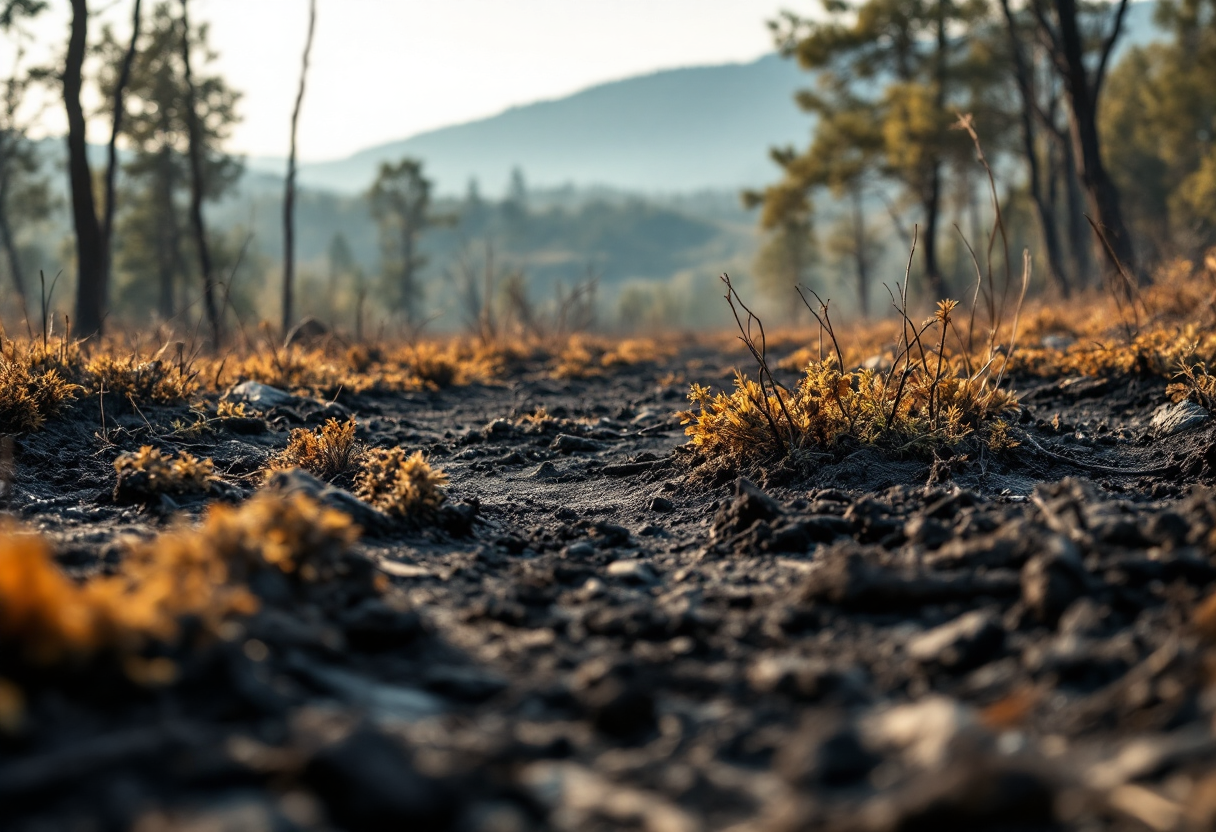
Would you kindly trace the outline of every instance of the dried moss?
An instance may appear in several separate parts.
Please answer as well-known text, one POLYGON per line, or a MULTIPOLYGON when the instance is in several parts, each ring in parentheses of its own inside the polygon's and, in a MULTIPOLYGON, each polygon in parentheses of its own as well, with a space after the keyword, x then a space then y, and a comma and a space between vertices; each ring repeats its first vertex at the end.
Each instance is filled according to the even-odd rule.
POLYGON ((356 483, 356 495, 370 504, 395 517, 415 521, 431 519, 445 498, 444 488, 448 480, 446 473, 432 468, 420 450, 410 454, 401 448, 369 450, 356 483))

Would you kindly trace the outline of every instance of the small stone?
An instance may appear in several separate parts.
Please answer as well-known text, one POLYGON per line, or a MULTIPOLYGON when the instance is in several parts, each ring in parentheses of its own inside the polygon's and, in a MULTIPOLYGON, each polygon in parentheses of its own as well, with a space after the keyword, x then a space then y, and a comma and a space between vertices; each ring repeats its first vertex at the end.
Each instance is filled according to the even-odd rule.
POLYGON ((818 713, 805 719, 798 732, 778 753, 774 767, 788 783, 801 789, 817 785, 840 786, 855 782, 866 776, 882 759, 864 747, 854 727, 846 722, 841 715, 818 713))
POLYGON ((547 480, 556 479, 561 476, 561 472, 551 461, 545 461, 540 465, 536 471, 532 472, 529 476, 533 479, 547 480))
POLYGON ((618 560, 609 564, 606 570, 606 574, 612 577, 624 580, 629 583, 644 585, 652 584, 658 582, 658 577, 650 566, 644 562, 636 560, 618 560))
POLYGON ((931 517, 918 515, 909 519, 904 526, 904 535, 910 542, 921 544, 927 549, 934 550, 939 548, 953 537, 950 528, 940 521, 931 517))
POLYGON ((1040 341, 1041 345, 1046 349, 1057 351, 1062 351, 1074 343, 1076 339, 1070 335, 1057 333, 1043 336, 1040 341))
POLYGON ((325 803, 329 818, 340 827, 378 832, 403 829, 447 829, 456 815, 459 803, 445 784, 418 772, 409 756, 399 742, 371 728, 361 728, 337 744, 323 749, 310 761, 303 778, 325 803))
POLYGON ((910 641, 907 648, 908 656, 922 665, 933 665, 950 670, 966 670, 986 663, 996 657, 1004 642, 1004 631, 994 614, 981 610, 976 610, 965 614, 945 624, 921 634, 910 641))
POLYGON ((758 522, 774 520, 781 515, 782 511, 779 503, 750 481, 741 477, 734 484, 734 497, 719 509, 714 519, 712 533, 714 537, 731 537, 747 530, 758 522))
POLYGON ((604 446, 596 441, 568 434, 559 434, 550 445, 551 449, 566 454, 581 452, 593 452, 602 450, 604 446))
POLYGON ((657 512, 669 512, 673 510, 674 506, 671 500, 661 496, 655 496, 650 503, 650 510, 657 512))
POLYGON ((592 557, 595 553, 595 547, 587 541, 579 541, 566 547, 564 551, 566 557, 570 558, 583 559, 592 557))
POLYGON ((484 429, 485 436, 500 437, 513 433, 515 429, 513 424, 506 419, 498 418, 489 423, 484 429))
POLYGON ((1150 424, 1150 430, 1153 435, 1159 438, 1178 434, 1198 427, 1207 422, 1211 415, 1205 408, 1188 400, 1173 404, 1162 405, 1154 411, 1150 424))
POLYGON ((1021 574, 1022 599, 1038 621, 1054 627, 1061 615, 1074 601, 1088 594, 1089 578, 1074 546, 1064 538, 1056 536, 1048 539, 1053 548, 1030 559, 1023 568, 1021 574))
POLYGON ((301 401, 298 397, 277 388, 254 381, 244 381, 231 388, 224 397, 226 399, 246 402, 264 408, 273 407, 290 406, 301 401))

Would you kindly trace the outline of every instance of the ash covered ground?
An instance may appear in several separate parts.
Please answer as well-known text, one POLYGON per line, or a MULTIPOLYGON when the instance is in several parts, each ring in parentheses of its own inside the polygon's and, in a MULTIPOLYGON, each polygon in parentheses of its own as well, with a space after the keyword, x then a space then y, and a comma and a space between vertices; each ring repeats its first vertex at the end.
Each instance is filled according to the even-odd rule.
MULTIPOLYGON (((420 393, 260 400, 261 417, 171 447, 214 459, 228 501, 239 502, 260 485, 268 456, 287 445, 288 430, 353 415, 368 446, 419 448, 452 479, 436 525, 408 530, 384 524, 347 494, 302 475, 280 475, 279 489, 304 491, 353 514, 364 529, 345 574, 300 596, 275 585, 254 586, 262 607, 226 639, 173 657, 182 670, 173 684, 133 688, 102 673, 66 672, 30 688, 21 725, 0 736, 0 827, 9 830, 579 830, 1127 830, 1205 830, 1216 824, 1216 700, 1209 677, 1216 611, 1203 605, 1216 577, 1216 428, 1206 421, 1152 428, 1166 383, 1153 378, 1012 379, 1022 403, 1013 451, 975 458, 897 459, 861 446, 764 469, 738 470, 702 459, 687 445, 678 419, 688 379, 729 384, 729 360, 700 346, 674 357, 611 369, 598 377, 558 382, 537 368, 496 383, 420 393)), ((80 400, 69 414, 17 443, 8 513, 55 540, 59 565, 80 581, 115 568, 129 538, 146 539, 203 509, 203 499, 116 504, 113 458, 156 439, 185 408, 109 409, 103 433, 96 400, 80 400)))

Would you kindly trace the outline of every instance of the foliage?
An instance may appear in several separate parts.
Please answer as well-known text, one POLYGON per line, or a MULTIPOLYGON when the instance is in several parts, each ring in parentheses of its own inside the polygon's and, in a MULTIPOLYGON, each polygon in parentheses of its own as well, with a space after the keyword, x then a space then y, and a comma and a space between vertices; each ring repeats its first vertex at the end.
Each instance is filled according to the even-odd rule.
POLYGON ((1131 50, 1111 72, 1100 121, 1106 159, 1125 200, 1135 233, 1160 258, 1216 242, 1216 98, 1216 5, 1206 0, 1172 0, 1159 4, 1158 19, 1173 30, 1173 40, 1131 50))
POLYGON ((103 352, 88 360, 83 369, 86 387, 89 391, 115 395, 122 401, 134 403, 173 404, 185 401, 199 390, 198 370, 189 366, 184 362, 172 362, 159 359, 145 360, 136 354, 120 357, 114 353, 103 352))
POLYGON ((353 417, 343 423, 331 417, 318 430, 296 429, 291 431, 287 448, 270 459, 271 469, 301 468, 323 479, 331 481, 351 473, 360 465, 365 453, 364 445, 355 438, 357 424, 353 417))
POLYGON ((66 380, 61 370, 53 366, 47 367, 42 353, 34 347, 23 348, 11 340, 0 347, 0 434, 32 432, 42 427, 46 421, 62 412, 78 395, 83 388, 66 380))
POLYGON ((213 462, 209 459, 200 460, 185 451, 167 457, 159 450, 149 446, 144 446, 135 452, 126 452, 119 455, 113 463, 118 479, 116 493, 129 498, 146 498, 166 494, 205 494, 218 479, 215 475, 213 462))
POLYGON ((131 546, 114 574, 96 577, 80 585, 68 579, 55 567, 50 545, 42 537, 10 527, 0 531, 0 644, 6 657, 18 656, 35 666, 82 660, 101 654, 114 655, 136 681, 165 683, 172 680, 176 669, 168 659, 142 660, 138 653, 152 642, 170 643, 181 637, 183 619, 199 622, 204 632, 216 633, 227 618, 255 613, 259 602, 244 584, 259 570, 276 570, 302 581, 324 580, 332 562, 344 553, 358 534, 347 516, 300 496, 288 499, 262 493, 240 507, 213 506, 198 529, 180 529, 131 546))
POLYGON ((421 521, 431 518, 445 499, 444 487, 448 479, 446 473, 432 468, 421 451, 408 454, 403 448, 395 447, 388 449, 373 449, 368 451, 356 482, 356 495, 376 507, 395 517, 413 521, 421 521))
MULTIPOLYGON (((159 0, 143 27, 126 94, 128 112, 123 122, 123 134, 135 153, 124 169, 127 185, 121 199, 116 252, 116 296, 131 313, 147 314, 155 309, 163 321, 173 318, 183 306, 184 279, 194 271, 183 196, 189 188, 188 155, 188 111, 191 101, 181 56, 182 23, 169 0, 159 0)), ((219 200, 235 188, 243 171, 243 163, 220 149, 239 119, 237 108, 241 96, 220 75, 201 73, 195 68, 193 80, 203 154, 204 197, 211 201, 219 200)), ((127 47, 107 26, 97 50, 103 64, 98 86, 110 101, 127 47)), ((210 64, 217 57, 209 44, 208 25, 191 26, 191 48, 210 64)))
POLYGON ((432 184, 423 174, 421 161, 405 158, 394 164, 382 163, 368 196, 372 214, 380 227, 384 283, 394 305, 405 313, 411 323, 418 318, 423 294, 418 272, 426 265, 426 259, 418 249, 418 237, 422 230, 436 221, 429 213, 432 184))

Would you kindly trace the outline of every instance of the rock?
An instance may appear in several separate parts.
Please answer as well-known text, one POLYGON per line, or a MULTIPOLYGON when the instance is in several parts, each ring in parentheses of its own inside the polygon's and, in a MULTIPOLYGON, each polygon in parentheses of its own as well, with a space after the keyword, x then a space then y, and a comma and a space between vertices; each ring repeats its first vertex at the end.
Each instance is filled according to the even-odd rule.
POLYGON ((563 474, 551 461, 545 461, 533 472, 528 475, 530 479, 547 480, 559 479, 563 474))
POLYGON ((1064 538, 1056 536, 1048 539, 1054 542, 1053 550, 1042 553, 1031 558, 1022 569, 1021 576, 1022 599, 1038 621, 1054 627, 1063 613, 1076 600, 1089 593, 1089 577, 1073 545, 1064 538))
POLYGON ((395 524, 391 517, 359 499, 349 492, 327 483, 300 469, 274 471, 267 480, 264 488, 285 496, 303 494, 326 506, 345 513, 366 532, 377 532, 392 528, 395 524))
POLYGON ((284 342, 286 347, 296 346, 315 347, 327 338, 331 332, 327 325, 312 316, 303 318, 288 334, 284 342))
POLYGON ((376 730, 364 727, 357 730, 345 739, 318 752, 309 763, 303 779, 325 803, 330 819, 342 828, 365 830, 369 832, 395 832, 400 829, 437 830, 448 829, 458 812, 459 802, 453 792, 442 782, 419 773, 401 744, 376 730))
POLYGON ((658 582, 658 577, 653 570, 647 563, 636 560, 618 560, 609 564, 606 570, 606 575, 639 585, 650 585, 658 582))
POLYGON ((904 535, 910 542, 919 544, 930 550, 934 550, 939 548, 953 537, 950 528, 940 521, 936 519, 922 515, 916 515, 908 520, 904 526, 904 535))
POLYGON ((891 366, 891 359, 887 356, 880 354, 875 354, 864 360, 861 365, 862 369, 874 371, 878 372, 888 370, 891 366))
POLYGON ((568 434, 559 434, 550 445, 551 449, 566 454, 581 452, 595 452, 603 449, 605 445, 596 441, 568 434))
POLYGON ((508 419, 499 418, 490 422, 483 430, 484 435, 488 437, 499 438, 503 438, 517 432, 515 427, 508 419))
POLYGON ((735 482, 733 498, 719 509, 713 521, 712 534, 716 538, 733 537, 749 529, 758 522, 774 520, 781 515, 782 511, 779 503, 746 478, 741 477, 735 482))
POLYGON ((277 388, 254 381, 247 381, 237 384, 228 390, 223 398, 248 403, 260 408, 281 407, 287 407, 295 405, 301 402, 300 398, 277 388))
POLYGON ((625 738, 650 731, 655 726, 655 705, 650 689, 639 680, 632 666, 612 662, 606 659, 593 659, 578 668, 574 675, 572 690, 576 699, 587 711, 593 725, 601 732, 611 736, 625 738))
POLYGON ((1159 407, 1155 410, 1150 422, 1150 430, 1153 435, 1159 438, 1178 434, 1198 427, 1207 422, 1211 415, 1204 407, 1188 400, 1173 404, 1166 404, 1159 407))
POLYGON ((929 604, 963 600, 985 595, 999 597, 1016 594, 1019 588, 1018 574, 1009 570, 991 570, 982 574, 965 571, 947 573, 888 568, 868 563, 867 555, 874 550, 849 542, 831 547, 819 554, 806 580, 795 595, 799 601, 825 602, 848 608, 888 612, 893 609, 906 609, 929 604))
POLYGON ((984 746, 990 742, 992 736, 980 724, 974 712, 957 701, 942 695, 932 695, 915 702, 880 709, 862 719, 861 728, 863 738, 867 747, 901 755, 911 764, 925 768, 937 768, 947 761, 961 745, 984 746))
POLYGON ((591 543, 584 541, 569 544, 564 551, 565 556, 569 558, 580 559, 586 559, 594 556, 596 551, 595 547, 591 543))
POLYGON ((663 513, 673 511, 674 505, 670 499, 660 496, 656 496, 651 500, 650 507, 651 511, 663 513))
POLYGON ((415 641, 425 633, 424 627, 417 613, 397 611, 379 599, 373 598, 365 600, 355 607, 345 612, 340 619, 348 643, 353 648, 360 650, 379 651, 399 648, 415 641))
POLYGON ((791 786, 802 789, 817 786, 843 786, 857 781, 866 776, 882 759, 863 746, 855 728, 841 713, 814 713, 804 719, 796 735, 778 750, 774 768, 791 786))
POLYGON ((910 641, 907 647, 907 655, 918 663, 955 671, 967 670, 995 659, 1003 645, 1005 633, 995 614, 984 610, 977 610, 965 614, 945 624, 921 634, 910 641))
POLYGON ((897 790, 871 798, 842 829, 858 832, 969 832, 976 830, 1037 830, 1060 829, 1055 814, 1055 793, 1049 778, 1031 765, 990 754, 980 755, 970 754, 954 760, 941 771, 924 772, 897 790))
POLYGON ((1040 340, 1041 345, 1046 349, 1058 351, 1062 351, 1073 344, 1076 340, 1072 335, 1056 333, 1043 336, 1040 340))
POLYGON ((864 678, 856 668, 846 671, 839 670, 821 658, 787 655, 767 655, 752 663, 747 672, 747 679, 753 690, 762 693, 779 693, 810 701, 817 701, 827 698, 847 705, 864 698, 864 678))

